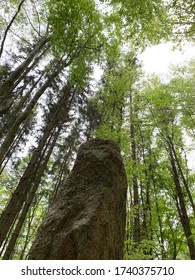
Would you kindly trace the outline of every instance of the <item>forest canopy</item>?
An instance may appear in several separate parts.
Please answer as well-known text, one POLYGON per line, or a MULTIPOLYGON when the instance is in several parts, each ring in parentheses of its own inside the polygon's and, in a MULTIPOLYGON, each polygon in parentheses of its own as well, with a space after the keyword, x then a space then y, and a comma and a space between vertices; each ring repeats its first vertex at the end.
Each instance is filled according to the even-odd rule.
POLYGON ((195 42, 195 5, 193 0, 140 0, 20 0, 2 0, 0 4, 0 215, 0 259, 27 259, 30 247, 36 235, 37 230, 54 199, 58 190, 68 176, 74 163, 76 153, 80 144, 94 137, 114 140, 120 147, 124 162, 128 181, 128 191, 126 233, 124 245, 126 259, 195 259, 195 167, 191 159, 194 154, 195 124, 195 60, 191 60, 184 65, 177 65, 171 68, 168 79, 164 81, 157 75, 147 76, 143 71, 138 56, 148 46, 170 41, 181 47, 183 41, 195 42), (100 80, 94 80, 96 68, 102 73, 100 80))

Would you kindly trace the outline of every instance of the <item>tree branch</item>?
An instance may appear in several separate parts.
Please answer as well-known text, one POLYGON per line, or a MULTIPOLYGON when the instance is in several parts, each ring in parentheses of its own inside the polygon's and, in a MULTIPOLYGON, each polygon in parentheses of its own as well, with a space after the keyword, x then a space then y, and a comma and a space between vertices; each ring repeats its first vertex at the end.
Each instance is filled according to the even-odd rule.
POLYGON ((4 34, 1 44, 0 51, 0 58, 2 55, 4 46, 7 35, 8 32, 11 27, 11 26, 19 13, 21 9, 22 5, 25 1, 26 0, 22 0, 19 5, 18 8, 17 12, 15 14, 12 18, 5 31, 4 34))

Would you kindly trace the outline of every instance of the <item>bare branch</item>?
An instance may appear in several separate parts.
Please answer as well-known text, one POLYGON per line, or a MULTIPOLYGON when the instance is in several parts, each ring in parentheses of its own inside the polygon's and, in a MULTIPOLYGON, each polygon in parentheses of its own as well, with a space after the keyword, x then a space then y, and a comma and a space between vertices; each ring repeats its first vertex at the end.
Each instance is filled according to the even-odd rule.
POLYGON ((15 14, 12 18, 5 31, 4 34, 1 44, 0 51, 0 58, 2 55, 4 46, 8 31, 10 30, 11 26, 19 13, 21 9, 22 5, 25 1, 26 0, 22 0, 19 5, 18 8, 17 12, 15 14))
POLYGON ((29 23, 34 31, 39 35, 37 36, 41 36, 39 31, 36 29, 31 20, 29 16, 27 11, 25 10, 27 9, 24 9, 26 16, 29 22, 29 23))

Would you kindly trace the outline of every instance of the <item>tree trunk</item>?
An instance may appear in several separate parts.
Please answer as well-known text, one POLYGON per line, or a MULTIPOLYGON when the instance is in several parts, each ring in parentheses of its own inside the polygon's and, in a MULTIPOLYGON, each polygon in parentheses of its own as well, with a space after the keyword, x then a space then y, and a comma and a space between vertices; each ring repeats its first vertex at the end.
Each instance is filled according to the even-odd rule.
POLYGON ((40 97, 41 97, 47 88, 51 85, 53 81, 56 77, 63 69, 66 65, 66 63, 62 63, 58 68, 58 69, 53 72, 55 73, 52 73, 44 84, 36 93, 26 108, 17 118, 10 129, 9 130, 0 148, 0 163, 2 163, 2 161, 14 139, 17 134, 18 130, 20 126, 26 119, 29 116, 40 97))
POLYGON ((4 252, 3 260, 9 260, 12 255, 13 254, 17 239, 25 221, 28 212, 32 202, 34 198, 44 172, 48 162, 51 154, 55 145, 60 132, 60 129, 57 130, 51 138, 53 138, 52 143, 48 143, 47 145, 47 149, 49 149, 46 154, 44 160, 42 160, 41 166, 36 174, 34 174, 35 178, 33 184, 31 184, 30 189, 28 192, 27 199, 24 203, 24 205, 16 226, 14 230, 11 235, 11 238, 8 245, 7 245, 5 253, 4 252))
POLYGON ((168 137, 168 140, 170 144, 171 148, 173 152, 173 155, 175 159, 176 164, 177 164, 179 175, 180 173, 183 183, 183 184, 187 192, 193 211, 194 215, 195 218, 195 205, 194 200, 192 196, 191 192, 189 188, 189 186, 183 172, 180 162, 178 157, 173 143, 170 137, 168 137))
POLYGON ((43 77, 43 73, 38 79, 32 86, 25 95, 26 96, 22 97, 18 103, 19 104, 16 104, 11 112, 7 112, 6 117, 5 123, 0 127, 0 133, 3 137, 3 134, 6 134, 7 130, 8 132, 12 126, 14 122, 17 118, 20 113, 21 111, 22 113, 23 107, 24 109, 29 98, 33 93, 33 90, 36 89, 36 88, 38 84, 41 80, 43 77))
POLYGON ((133 177, 132 181, 133 191, 133 196, 134 216, 133 235, 133 239, 135 243, 135 247, 136 246, 140 243, 141 239, 140 217, 140 206, 139 189, 137 177, 135 169, 137 164, 136 146, 136 142, 135 138, 136 136, 134 120, 135 120, 135 114, 133 106, 133 99, 132 92, 129 97, 130 97, 130 135, 131 153, 131 157, 133 168, 133 177))
POLYGON ((27 68, 34 58, 44 46, 48 41, 48 39, 47 37, 43 37, 37 44, 36 46, 25 60, 23 63, 14 70, 2 85, 0 85, 0 102, 10 94, 10 89, 14 90, 13 89, 13 86, 16 81, 17 81, 27 68))
POLYGON ((188 216, 184 198, 182 190, 179 179, 179 175, 177 169, 173 153, 171 147, 169 147, 169 153, 172 170, 172 174, 175 185, 176 192, 178 200, 178 207, 180 218, 184 231, 186 237, 189 250, 191 259, 194 260, 195 260, 195 246, 194 242, 192 238, 192 233, 190 225, 189 217, 188 216))
POLYGON ((161 216, 161 212, 159 208, 159 206, 157 194, 158 192, 157 193, 156 181, 154 177, 154 175, 152 172, 152 179, 154 191, 155 200, 155 204, 157 215, 159 228, 160 236, 158 239, 159 239, 159 242, 161 250, 161 258, 164 259, 165 259, 165 251, 163 231, 163 225, 161 216))
POLYGON ((2 55, 4 46, 8 31, 9 31, 13 23, 17 16, 20 12, 22 6, 25 1, 26 0, 23 0, 19 3, 18 8, 16 12, 12 18, 5 31, 3 36, 0 48, 0 58, 2 55))
POLYGON ((58 105, 56 110, 51 113, 49 121, 44 130, 42 138, 40 139, 38 147, 34 151, 30 161, 22 177, 5 210, 2 214, 0 221, 0 247, 6 237, 6 236, 16 217, 20 212, 24 202, 26 199, 31 188, 32 184, 36 182, 36 175, 39 171, 43 162, 44 157, 48 143, 49 143, 50 139, 56 128, 61 128, 63 124, 67 118, 69 112, 70 106, 74 96, 75 90, 71 96, 70 92, 70 88, 68 85, 64 87, 64 93, 63 98, 60 98, 58 105))

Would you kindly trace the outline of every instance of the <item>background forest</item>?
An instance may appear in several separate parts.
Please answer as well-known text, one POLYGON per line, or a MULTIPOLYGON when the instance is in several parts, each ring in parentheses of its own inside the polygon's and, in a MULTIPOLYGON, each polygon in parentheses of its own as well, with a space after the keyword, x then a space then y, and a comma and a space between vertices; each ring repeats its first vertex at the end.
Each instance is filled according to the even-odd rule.
POLYGON ((26 259, 38 228, 54 198, 58 189, 70 173, 79 145, 90 138, 99 137, 116 141, 121 149, 128 180, 128 195, 125 246, 125 259, 195 259, 195 168, 191 159, 194 151, 195 127, 195 59, 181 66, 173 67, 168 78, 163 82, 159 76, 145 76, 137 56, 148 46, 167 41, 171 41, 180 46, 184 40, 195 42, 195 4, 193 0, 79 0, 1 0, 0 5, 0 173, 0 251, 1 259, 26 259), (102 74, 99 80, 94 79, 98 72, 102 74))

